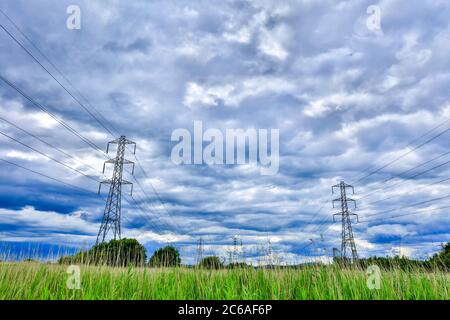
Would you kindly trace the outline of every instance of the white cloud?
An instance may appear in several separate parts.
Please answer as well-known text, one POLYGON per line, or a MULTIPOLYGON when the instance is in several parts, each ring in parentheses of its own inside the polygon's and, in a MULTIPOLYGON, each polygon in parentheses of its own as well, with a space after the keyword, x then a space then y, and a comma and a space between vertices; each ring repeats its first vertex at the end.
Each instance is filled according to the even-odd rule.
POLYGON ((367 93, 360 92, 350 93, 346 93, 342 92, 340 93, 336 93, 313 101, 305 108, 304 112, 306 116, 313 117, 322 117, 332 112, 341 111, 345 111, 352 108, 357 108, 361 109, 365 107, 369 107, 369 104, 374 101, 374 97, 367 93))
MULTIPOLYGON (((367 3, 342 2, 330 6, 330 1, 271 1, 179 3, 167 1, 113 2, 107 7, 88 1, 81 2, 84 18, 80 34, 55 26, 61 15, 48 0, 35 5, 19 0, 4 2, 5 9, 45 52, 56 52, 51 58, 99 112, 123 134, 138 143, 137 155, 148 176, 137 165, 136 175, 148 196, 135 186, 136 195, 147 200, 142 211, 123 201, 125 233, 147 243, 173 241, 192 246, 200 235, 211 238, 218 252, 230 245, 229 235, 239 233, 250 247, 262 242, 269 235, 279 252, 299 261, 313 252, 299 249, 326 229, 323 245, 329 248, 339 246, 340 224, 331 225, 330 186, 342 179, 353 181, 369 166, 387 163, 411 149, 408 142, 430 130, 449 116, 449 91, 448 44, 450 8, 443 2, 414 0, 406 5, 398 0, 381 2, 383 35, 368 33, 365 24, 367 3), (236 167, 212 166, 174 166, 170 160, 170 134, 174 128, 192 128, 193 119, 202 119, 208 128, 280 128, 280 173, 272 177, 261 177, 253 165, 236 167), (154 185, 166 205, 160 203, 149 183, 154 185)), ((52 243, 92 241, 100 223, 91 222, 102 215, 103 202, 84 195, 69 195, 63 186, 7 165, 0 173, 2 205, 5 211, 4 221, 27 230, 12 227, 1 234, 2 240, 45 241, 52 243), (40 210, 19 209, 35 201, 40 210), (81 206, 88 216, 65 213, 79 211, 81 206), (11 189, 18 196, 10 199, 11 189)), ((12 42, 0 42, 1 73, 103 149, 112 138, 49 77, 12 42)), ((106 159, 3 84, 0 88, 0 114, 100 171, 106 159)), ((411 227, 409 217, 392 219, 394 227, 356 226, 357 245, 364 254, 388 252, 387 246, 379 241, 380 236, 400 233, 405 228, 418 235, 413 244, 404 244, 417 256, 433 248, 427 235, 437 234, 438 239, 447 239, 449 222, 445 216, 425 214, 411 227)), ((446 184, 428 187, 424 186, 450 174, 445 166, 419 179, 377 192, 377 200, 390 196, 394 198, 360 209, 361 216, 397 207, 413 201, 446 194, 446 184)), ((95 191, 96 184, 48 160, 44 161, 12 142, 0 139, 0 155, 33 169, 95 191)), ((446 135, 355 186, 360 195, 370 192, 376 183, 439 155, 448 149, 446 135)), ((3 123, 2 130, 37 148, 54 153, 48 147, 3 123)), ((59 160, 97 177, 98 173, 56 151, 59 160)), ((405 177, 399 177, 391 182, 403 182, 405 177)))

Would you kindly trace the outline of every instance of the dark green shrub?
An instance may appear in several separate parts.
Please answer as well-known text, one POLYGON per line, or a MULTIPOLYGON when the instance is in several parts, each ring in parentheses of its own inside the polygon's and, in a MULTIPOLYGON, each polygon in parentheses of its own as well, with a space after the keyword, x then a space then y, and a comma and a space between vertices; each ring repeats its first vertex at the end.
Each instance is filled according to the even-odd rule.
POLYGON ((166 246, 155 251, 151 258, 150 259, 148 265, 151 267, 175 267, 180 265, 181 261, 180 256, 178 251, 175 247, 171 246, 166 246))

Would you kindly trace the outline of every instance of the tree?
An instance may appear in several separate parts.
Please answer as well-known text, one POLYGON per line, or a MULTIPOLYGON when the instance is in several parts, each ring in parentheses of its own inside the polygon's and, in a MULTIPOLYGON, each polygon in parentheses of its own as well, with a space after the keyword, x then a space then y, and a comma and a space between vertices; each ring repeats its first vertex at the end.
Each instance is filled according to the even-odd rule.
POLYGON ((124 238, 120 240, 112 240, 107 243, 102 243, 94 246, 89 250, 80 252, 72 256, 61 257, 58 262, 62 264, 76 264, 74 263, 93 265, 105 265, 117 267, 136 266, 144 266, 146 259, 146 250, 144 246, 140 244, 137 240, 124 238))
POLYGON ((227 265, 227 268, 230 269, 242 269, 247 268, 250 266, 248 265, 244 262, 234 262, 236 263, 231 263, 227 265))
POLYGON ((148 265, 151 267, 175 267, 180 265, 181 261, 180 256, 178 251, 175 247, 171 246, 166 246, 155 251, 151 258, 150 259, 148 265))
POLYGON ((436 254, 430 259, 431 264, 445 269, 450 270, 450 242, 443 246, 441 253, 436 254))
POLYGON ((215 256, 209 256, 202 259, 199 264, 199 267, 207 269, 219 269, 223 268, 223 264, 219 257, 215 256))

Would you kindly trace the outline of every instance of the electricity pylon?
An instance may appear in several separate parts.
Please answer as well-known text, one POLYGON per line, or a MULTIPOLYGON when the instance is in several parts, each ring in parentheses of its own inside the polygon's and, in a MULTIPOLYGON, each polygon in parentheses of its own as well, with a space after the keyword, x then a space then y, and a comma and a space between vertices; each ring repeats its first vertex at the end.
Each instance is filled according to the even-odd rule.
POLYGON ((200 236, 199 242, 198 240, 197 255, 197 264, 198 266, 201 262, 203 258, 203 243, 204 243, 202 238, 200 236))
POLYGON ((268 242, 267 259, 268 265, 272 266, 273 265, 273 261, 272 246, 270 238, 268 238, 268 242))
MULTIPOLYGON (((229 263, 232 264, 237 264, 238 262, 239 251, 238 240, 238 236, 236 235, 235 234, 232 238, 233 242, 233 246, 231 250, 229 252, 229 263)), ((242 240, 240 246, 242 251, 242 240)))
POLYGON ((344 180, 337 185, 332 186, 332 193, 334 194, 335 188, 339 188, 340 192, 340 198, 335 199, 331 202, 333 202, 333 209, 336 201, 340 202, 341 212, 333 215, 333 221, 335 221, 335 216, 340 214, 342 225, 342 231, 341 256, 344 260, 348 258, 349 253, 351 253, 351 258, 350 258, 353 263, 358 260, 358 256, 353 234, 352 226, 350 216, 356 216, 358 223, 358 215, 349 212, 348 207, 348 201, 353 202, 356 209, 356 204, 355 200, 347 198, 346 193, 346 189, 352 189, 352 193, 354 194, 354 187, 345 183, 344 180))
POLYGON ((104 242, 107 235, 110 230, 112 231, 114 241, 121 238, 121 197, 122 185, 131 185, 131 196, 133 189, 133 184, 130 182, 123 179, 123 164, 133 164, 132 174, 134 174, 134 162, 124 159, 126 145, 133 144, 134 146, 134 155, 136 151, 136 143, 125 138, 125 136, 121 136, 121 137, 108 143, 106 152, 108 153, 110 144, 117 144, 117 152, 115 158, 105 161, 103 168, 103 174, 105 170, 105 165, 110 163, 114 164, 114 169, 112 178, 100 182, 98 193, 100 193, 102 184, 110 184, 109 192, 105 207, 101 225, 97 237, 96 244, 104 242))
POLYGON ((236 264, 238 260, 238 239, 236 234, 233 238, 233 264, 236 264))
POLYGON ((244 264, 246 263, 246 253, 243 245, 242 238, 240 240, 240 253, 241 259, 244 264))

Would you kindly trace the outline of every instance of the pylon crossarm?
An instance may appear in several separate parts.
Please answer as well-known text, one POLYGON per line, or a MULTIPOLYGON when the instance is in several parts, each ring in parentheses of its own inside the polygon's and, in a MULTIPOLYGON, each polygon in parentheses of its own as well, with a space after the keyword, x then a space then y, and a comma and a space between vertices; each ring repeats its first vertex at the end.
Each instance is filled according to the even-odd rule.
POLYGON ((125 142, 125 144, 134 145, 133 155, 134 154, 135 156, 136 152, 136 143, 130 140, 126 139, 125 140, 124 144, 125 142))
POLYGON ((103 165, 103 169, 102 173, 106 172, 105 171, 105 167, 108 162, 108 164, 113 163, 115 163, 116 160, 114 159, 110 159, 106 161, 105 161, 103 165))
POLYGON ((342 180, 341 184, 337 185, 340 186, 341 186, 341 185, 346 188, 351 188, 351 189, 355 188, 351 185, 347 184, 343 181, 342 180))
POLYGON ((347 202, 353 202, 356 209, 356 201, 353 199, 347 198, 347 202))
POLYGON ((334 207, 335 209, 335 207, 334 203, 337 202, 341 202, 341 199, 340 198, 332 200, 333 209, 334 207))
POLYGON ((354 187, 353 186, 347 185, 346 187, 353 189, 352 190, 352 194, 354 194, 354 187))
POLYGON ((348 188, 352 189, 352 193, 354 193, 354 187, 351 185, 344 183, 346 182, 340 182, 342 183, 332 186, 332 193, 334 193, 334 188, 339 188, 340 190, 341 186, 343 188, 348 188))
POLYGON ((99 184, 98 194, 100 194, 102 184, 111 184, 112 182, 112 180, 110 179, 106 179, 108 180, 101 181, 99 184))
POLYGON ((109 152, 109 148, 110 144, 116 144, 117 143, 116 140, 114 141, 108 142, 107 147, 106 153, 108 154, 109 152))
POLYGON ((116 139, 112 141, 108 142, 108 144, 119 144, 121 142, 121 138, 117 138, 119 139, 116 139))
POLYGON ((353 213, 349 213, 349 216, 356 216, 356 220, 358 224, 359 222, 359 216, 358 215, 353 213))
POLYGON ((135 165, 136 164, 132 161, 124 159, 123 162, 123 164, 131 164, 132 166, 132 175, 134 175, 135 165))
POLYGON ((124 143, 127 144, 132 144, 136 146, 136 143, 135 142, 128 139, 124 139, 124 143))
POLYGON ((133 183, 130 182, 125 180, 122 180, 122 185, 131 185, 131 190, 130 194, 132 197, 133 191, 133 183))
POLYGON ((335 217, 337 215, 343 215, 340 213, 335 213, 337 214, 333 214, 333 222, 336 222, 335 217))

